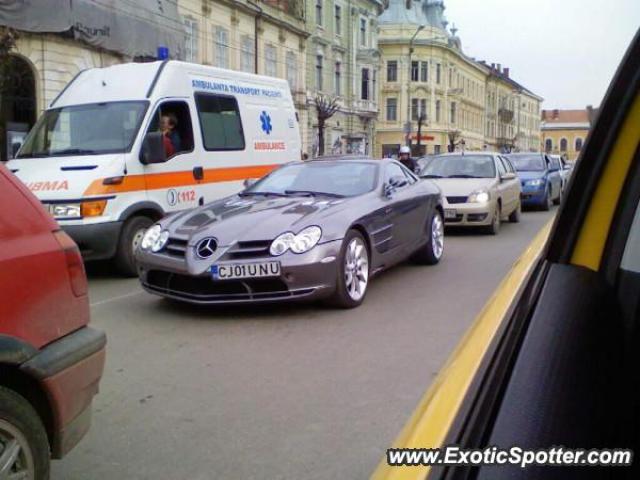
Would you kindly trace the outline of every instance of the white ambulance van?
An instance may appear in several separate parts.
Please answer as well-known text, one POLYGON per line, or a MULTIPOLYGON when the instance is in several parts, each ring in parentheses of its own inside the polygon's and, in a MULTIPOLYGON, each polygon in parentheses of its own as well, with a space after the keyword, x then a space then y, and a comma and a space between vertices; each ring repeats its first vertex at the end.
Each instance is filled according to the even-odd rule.
POLYGON ((150 63, 133 63, 82 71, 55 99, 30 132, 14 160, 6 164, 49 209, 65 231, 77 242, 86 260, 115 258, 118 267, 124 274, 135 275, 133 251, 150 225, 168 213, 190 208, 239 191, 245 179, 262 177, 280 164, 301 159, 301 145, 298 121, 288 83, 283 80, 175 61, 161 61, 150 63))

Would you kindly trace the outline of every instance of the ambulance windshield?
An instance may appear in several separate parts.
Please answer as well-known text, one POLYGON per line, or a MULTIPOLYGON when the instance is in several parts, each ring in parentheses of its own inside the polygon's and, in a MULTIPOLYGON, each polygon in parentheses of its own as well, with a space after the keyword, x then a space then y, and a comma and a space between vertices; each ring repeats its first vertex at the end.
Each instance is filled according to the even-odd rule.
POLYGON ((130 151, 145 113, 148 103, 143 101, 126 101, 122 102, 99 103, 75 106, 69 106, 47 110, 33 128, 19 152, 17 158, 27 158, 80 155, 93 155, 111 153, 122 153, 130 151))

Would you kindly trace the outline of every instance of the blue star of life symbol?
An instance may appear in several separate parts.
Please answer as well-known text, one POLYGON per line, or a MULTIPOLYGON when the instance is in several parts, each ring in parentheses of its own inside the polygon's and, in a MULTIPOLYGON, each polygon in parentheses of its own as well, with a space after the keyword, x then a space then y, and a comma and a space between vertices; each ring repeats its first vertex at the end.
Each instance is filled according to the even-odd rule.
POLYGON ((265 111, 263 111, 260 116, 261 126, 262 130, 268 135, 270 134, 273 128, 271 122, 271 118, 269 114, 265 111))

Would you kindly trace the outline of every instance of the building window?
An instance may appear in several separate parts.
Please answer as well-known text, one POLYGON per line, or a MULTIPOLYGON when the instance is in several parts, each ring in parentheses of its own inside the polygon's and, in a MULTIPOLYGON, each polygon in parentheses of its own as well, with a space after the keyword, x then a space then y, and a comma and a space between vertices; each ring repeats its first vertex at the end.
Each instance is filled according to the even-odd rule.
POLYGON ((316 14, 316 22, 318 26, 322 26, 323 24, 323 18, 322 20, 323 12, 323 0, 316 0, 316 8, 315 6, 316 14))
POLYGON ((581 138, 576 138, 575 143, 575 150, 576 152, 580 152, 582 150, 583 144, 583 139, 581 138))
POLYGON ((439 100, 437 100, 435 106, 435 119, 436 123, 439 123, 441 120, 441 101, 439 100))
POLYGON ((377 70, 373 70, 372 73, 372 84, 371 95, 371 99, 375 102, 377 98, 377 70))
POLYGON ((323 56, 321 55, 317 55, 316 58, 316 86, 319 91, 323 90, 323 56))
POLYGON ((411 81, 413 82, 417 82, 419 78, 419 62, 417 61, 412 61, 411 68, 411 81))
POLYGON ((549 138, 545 140, 545 150, 548 154, 549 153, 553 151, 553 140, 549 138))
POLYGON ((441 64, 437 64, 436 67, 436 83, 439 84, 441 83, 441 64))
POLYGON ((420 77, 420 81, 423 82, 428 82, 428 62, 421 62, 420 77))
POLYGON ((427 112, 426 99, 421 99, 420 102, 420 116, 424 117, 426 120, 427 114, 427 112))
POLYGON ((450 109, 450 123, 452 124, 456 124, 456 120, 457 108, 456 102, 451 102, 450 109))
POLYGON ((215 65, 220 68, 229 69, 229 34, 228 30, 222 27, 216 27, 216 31, 215 50, 216 54, 215 65))
POLYGON ((241 70, 250 73, 255 72, 255 56, 254 52, 255 44, 253 37, 244 34, 241 38, 241 70))
POLYGON ((450 68, 449 71, 449 76, 448 83, 449 87, 452 87, 453 85, 453 68, 450 68))
POLYGON ((387 98, 386 109, 386 117, 387 121, 397 121, 397 98, 387 98))
POLYGON ((277 51, 275 46, 269 44, 265 46, 265 75, 275 77, 277 76, 277 51))
POLYGON ((367 46, 367 23, 365 18, 361 18, 360 21, 360 45, 363 47, 367 46))
POLYGON ((562 138, 560 142, 560 151, 563 152, 567 152, 568 148, 568 142, 566 138, 562 138))
POLYGON ((419 112, 419 99, 415 98, 411 98, 411 118, 414 122, 418 120, 419 112))
POLYGON ((289 84, 292 91, 297 91, 298 87, 298 68, 297 57, 296 53, 292 51, 288 51, 286 55, 286 64, 287 80, 289 84))
POLYGON ((423 114, 426 118, 427 109, 426 104, 426 99, 421 99, 413 98, 411 104, 411 115, 413 121, 418 121, 423 114))
POLYGON ((342 80, 341 73, 341 62, 336 62, 335 65, 334 82, 335 94, 340 97, 341 93, 342 80))
POLYGON ((387 64, 387 82, 396 82, 398 78, 397 79, 398 67, 398 62, 394 60, 395 61, 388 61, 387 64))
POLYGON ((185 18, 184 21, 186 33, 185 36, 185 60, 188 62, 198 62, 198 23, 195 19, 185 18))
POLYGON ((370 96, 369 85, 369 69, 367 68, 363 68, 361 74, 361 99, 364 100, 369 100, 370 96))
POLYGON ((341 6, 339 5, 335 5, 334 16, 335 14, 335 31, 336 35, 341 35, 342 31, 341 26, 342 28, 341 22, 342 24, 341 15, 341 6))

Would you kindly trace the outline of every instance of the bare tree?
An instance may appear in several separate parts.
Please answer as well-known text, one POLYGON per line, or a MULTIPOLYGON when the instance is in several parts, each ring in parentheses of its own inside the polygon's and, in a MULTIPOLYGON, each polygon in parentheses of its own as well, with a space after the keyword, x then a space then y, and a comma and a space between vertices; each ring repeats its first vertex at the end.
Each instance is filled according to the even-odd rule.
POLYGON ((318 124, 318 155, 320 156, 324 155, 324 143, 325 145, 324 134, 326 121, 332 117, 336 113, 339 108, 338 99, 335 97, 330 97, 319 93, 315 98, 315 104, 317 112, 318 124))
POLYGON ((449 143, 448 150, 450 152, 454 152, 457 145, 458 145, 461 133, 459 130, 452 130, 448 132, 448 139, 449 143))

